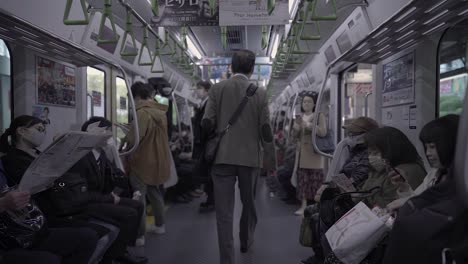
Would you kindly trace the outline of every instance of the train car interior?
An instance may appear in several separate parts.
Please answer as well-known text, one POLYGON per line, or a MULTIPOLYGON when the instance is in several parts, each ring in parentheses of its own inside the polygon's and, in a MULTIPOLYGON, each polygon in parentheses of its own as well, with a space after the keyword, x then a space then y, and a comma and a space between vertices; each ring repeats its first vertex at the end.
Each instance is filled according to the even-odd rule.
MULTIPOLYGON (((468 0, 40 0, 1 0, 0 8, 0 189, 0 263, 94 263, 209 264, 287 264, 468 263, 468 99, 465 95, 468 85, 468 0), (222 196, 215 173, 223 165, 202 163, 207 151, 207 113, 223 108, 216 92, 240 76, 235 70, 236 56, 248 51, 255 55, 254 65, 247 79, 258 88, 245 109, 265 96, 272 142, 266 142, 260 128, 258 134, 244 136, 258 138, 259 153, 241 153, 247 157, 260 157, 253 195, 256 226, 253 240, 246 246, 243 242, 246 206, 240 174, 232 203, 234 207, 229 220, 222 217, 222 196), (60 148, 60 141, 69 144, 67 155, 79 153, 79 159, 60 157, 64 162, 44 162, 46 154, 60 148), (40 192, 24 187, 34 174, 40 182, 53 178, 40 192), (224 241, 221 225, 227 221, 233 226, 233 241, 224 241), (42 215, 41 225, 31 224, 35 207, 42 215), (53 241, 53 233, 70 229, 70 234, 53 241), (43 134, 39 145, 35 141, 31 127, 43 134), (153 185, 143 181, 138 175, 154 175, 153 185), (78 180, 64 181, 72 175, 80 178, 80 188, 75 188, 78 180), (80 237, 71 237, 77 230, 81 232, 83 243, 75 243, 80 237), (66 188, 79 190, 73 194, 64 192, 66 188), (74 135, 82 140, 70 145, 74 135), (52 169, 57 175, 42 175, 52 169), (235 249, 228 258, 226 248, 235 249), (96 143, 85 146, 86 139, 96 143)), ((226 131, 233 131, 256 117, 241 111, 239 122, 226 131), (243 114, 252 118, 243 120, 243 114)), ((240 142, 238 149, 252 149, 240 142)), ((217 112, 217 122, 226 114, 217 112)))

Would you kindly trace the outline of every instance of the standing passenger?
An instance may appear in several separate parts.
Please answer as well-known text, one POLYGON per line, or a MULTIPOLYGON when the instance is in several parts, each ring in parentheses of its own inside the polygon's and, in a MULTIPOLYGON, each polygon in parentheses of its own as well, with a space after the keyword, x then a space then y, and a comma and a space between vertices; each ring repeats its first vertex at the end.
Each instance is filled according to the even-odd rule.
POLYGON ((193 120, 194 142, 194 149, 192 157, 193 159, 198 160, 198 169, 197 171, 199 178, 204 177, 209 178, 206 180, 204 190, 207 195, 206 201, 200 204, 200 212, 208 212, 214 210, 214 197, 213 182, 210 176, 210 165, 205 162, 202 156, 204 151, 203 151, 206 141, 206 137, 205 137, 201 127, 201 122, 203 118, 205 111, 208 99, 208 92, 211 87, 211 83, 205 81, 201 81, 197 83, 197 95, 202 101, 199 107, 196 112, 193 120))
MULTIPOLYGON (((233 214, 235 198, 235 184, 237 179, 238 181, 243 209, 240 224, 240 236, 241 252, 246 253, 253 242, 253 237, 257 221, 257 216, 254 201, 255 188, 260 164, 261 142, 272 143, 273 139, 270 123, 267 97, 264 90, 258 89, 255 94, 251 97, 236 122, 221 140, 212 171, 212 176, 214 184, 215 204, 221 264, 234 264, 233 214)), ((248 50, 241 50, 234 53, 231 65, 234 76, 213 86, 210 90, 209 97, 202 125, 205 131, 222 131, 244 97, 249 86, 249 79, 253 72, 255 64, 255 54, 248 50)))
POLYGON ((301 207, 294 213, 297 215, 303 215, 308 200, 313 200, 317 191, 321 186, 324 178, 323 169, 324 162, 322 157, 317 153, 316 153, 312 144, 312 127, 314 120, 319 119, 319 122, 317 128, 317 135, 322 137, 326 136, 327 130, 325 117, 321 114, 317 117, 315 114, 315 110, 317 95, 315 94, 307 94, 302 98, 301 109, 302 115, 296 116, 293 128, 294 135, 298 140, 298 146, 296 159, 297 167, 297 192, 298 200, 302 201, 301 207))
MULTIPOLYGON (((163 192, 163 184, 170 178, 170 167, 169 146, 167 132, 167 120, 166 116, 167 106, 158 103, 153 100, 152 93, 152 89, 147 85, 141 82, 137 82, 132 85, 131 89, 135 102, 138 121, 140 143, 135 151, 129 157, 129 172, 131 184, 134 190, 139 190, 143 196, 142 200, 145 205, 145 211, 146 211, 146 195, 148 198, 152 207, 155 220, 155 225, 149 228, 148 231, 154 233, 161 234, 165 233, 165 220, 163 192)), ((128 144, 127 149, 134 145, 134 132, 133 125, 124 141, 128 144)), ((140 230, 139 234, 143 237, 146 227, 146 213, 144 212, 140 226, 140 230)))

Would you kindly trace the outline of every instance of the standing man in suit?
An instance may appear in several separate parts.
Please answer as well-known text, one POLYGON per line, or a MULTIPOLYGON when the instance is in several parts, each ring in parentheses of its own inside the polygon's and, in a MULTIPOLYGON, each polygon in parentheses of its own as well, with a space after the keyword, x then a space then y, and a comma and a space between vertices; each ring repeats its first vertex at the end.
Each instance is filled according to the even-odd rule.
MULTIPOLYGON (((272 143, 273 139, 270 123, 267 97, 264 89, 257 89, 256 93, 250 97, 243 111, 235 123, 221 140, 212 169, 212 177, 214 185, 215 203, 218 236, 221 264, 234 264, 233 216, 235 197, 235 184, 238 179, 241 199, 243 206, 240 224, 240 234, 241 252, 246 253, 254 242, 253 237, 257 221, 257 215, 254 201, 256 183, 261 160, 262 143, 272 143)), ((222 131, 245 95, 250 84, 249 79, 253 72, 255 64, 255 54, 248 50, 241 50, 233 53, 231 68, 234 75, 229 79, 214 85, 210 90, 202 126, 205 131, 222 131)))

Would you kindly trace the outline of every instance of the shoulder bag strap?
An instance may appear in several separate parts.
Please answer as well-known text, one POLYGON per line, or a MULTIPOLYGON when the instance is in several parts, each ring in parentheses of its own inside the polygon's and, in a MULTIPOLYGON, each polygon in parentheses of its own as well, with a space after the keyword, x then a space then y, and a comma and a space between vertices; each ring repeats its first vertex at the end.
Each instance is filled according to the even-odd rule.
POLYGON ((246 94, 241 102, 231 117, 227 125, 223 131, 220 133, 221 137, 225 135, 238 119, 245 107, 248 101, 248 98, 254 96, 258 88, 255 84, 250 84, 246 91, 246 94))

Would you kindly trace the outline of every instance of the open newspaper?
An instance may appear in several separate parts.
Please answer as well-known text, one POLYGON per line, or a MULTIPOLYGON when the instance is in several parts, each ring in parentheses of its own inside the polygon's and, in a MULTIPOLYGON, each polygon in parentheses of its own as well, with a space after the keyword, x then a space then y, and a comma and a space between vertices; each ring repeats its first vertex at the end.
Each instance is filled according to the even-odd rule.
POLYGON ((32 194, 35 194, 45 190, 51 186, 55 180, 63 175, 81 159, 95 147, 104 145, 111 136, 110 134, 99 134, 76 131, 72 131, 65 134, 55 141, 34 160, 28 168, 23 176, 18 188, 21 191, 28 191, 32 194))

